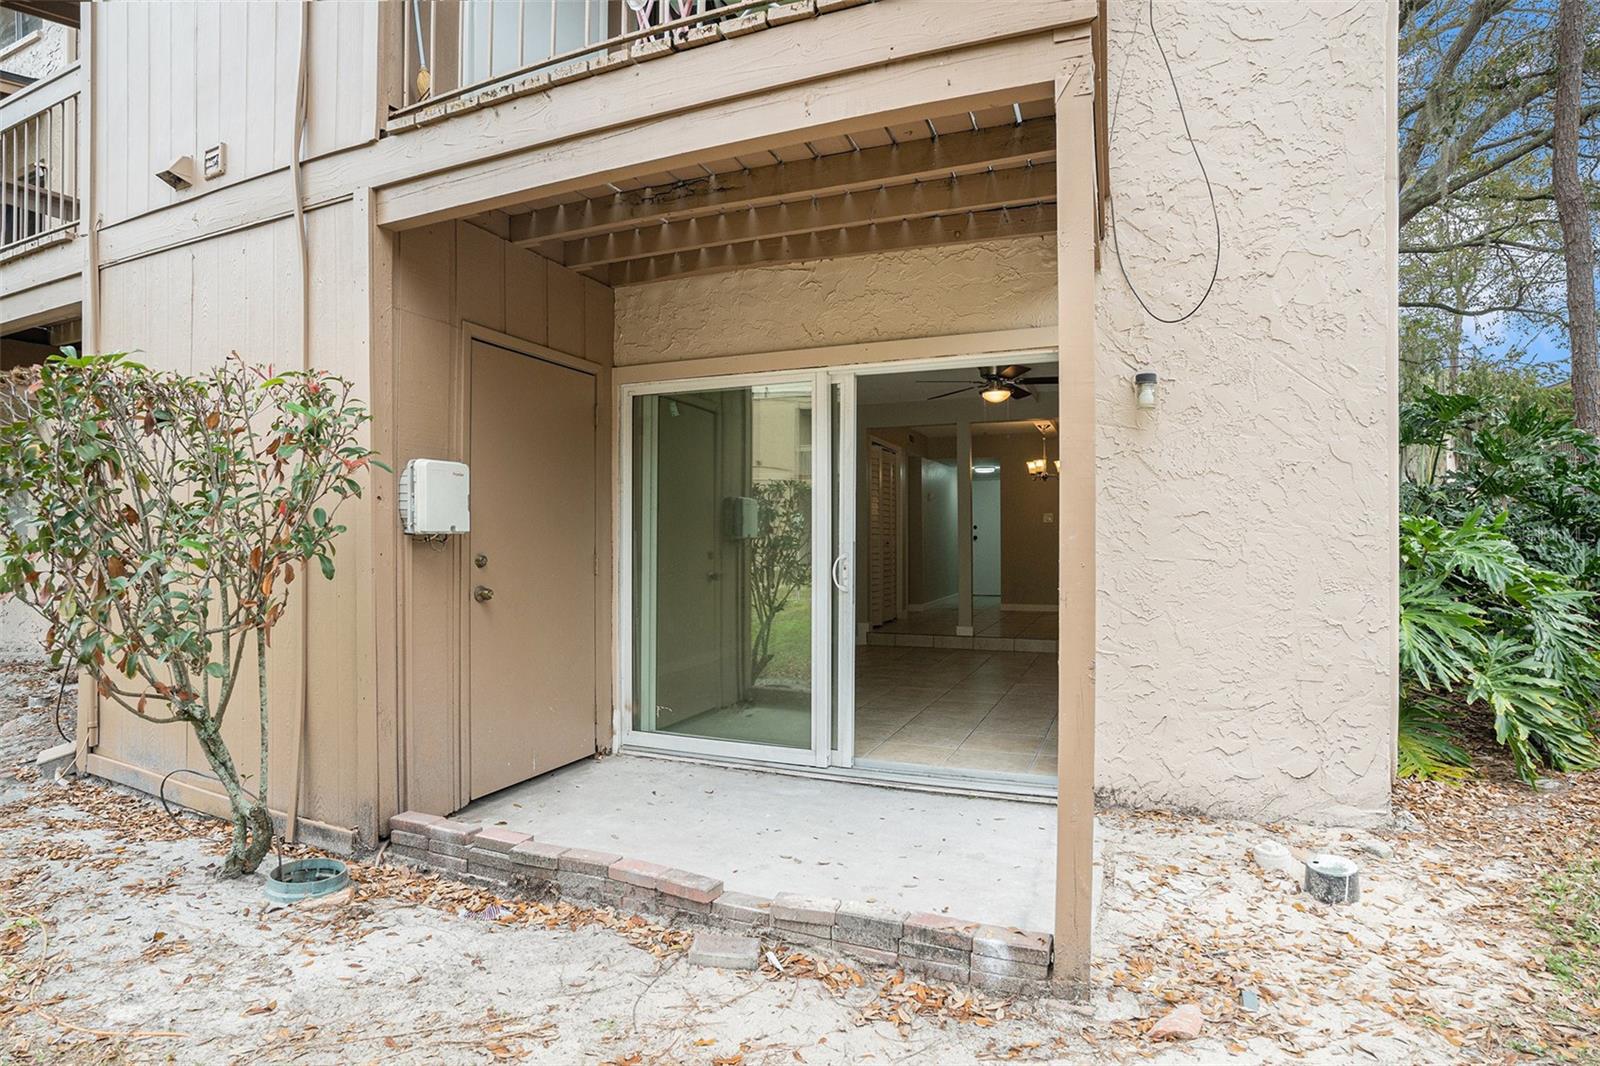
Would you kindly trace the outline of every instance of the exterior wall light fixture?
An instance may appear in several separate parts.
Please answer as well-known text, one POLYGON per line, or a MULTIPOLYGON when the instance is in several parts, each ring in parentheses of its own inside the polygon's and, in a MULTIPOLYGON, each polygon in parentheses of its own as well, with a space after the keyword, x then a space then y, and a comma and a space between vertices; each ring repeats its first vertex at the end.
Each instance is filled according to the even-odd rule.
POLYGON ((1137 373, 1135 377, 1136 397, 1136 404, 1138 408, 1147 410, 1156 408, 1157 402, 1157 391, 1158 375, 1154 372, 1146 371, 1137 373))

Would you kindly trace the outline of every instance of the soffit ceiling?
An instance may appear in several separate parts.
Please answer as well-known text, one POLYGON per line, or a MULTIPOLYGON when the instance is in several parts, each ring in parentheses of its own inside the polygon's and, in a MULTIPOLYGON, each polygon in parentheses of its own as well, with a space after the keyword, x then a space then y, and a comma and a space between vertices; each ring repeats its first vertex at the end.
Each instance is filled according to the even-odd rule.
POLYGON ((757 266, 941 244, 1055 232, 1054 103, 1045 99, 912 121, 896 126, 866 126, 849 134, 783 145, 752 154, 703 160, 689 166, 518 205, 494 220, 511 241, 611 285, 630 285, 757 266))

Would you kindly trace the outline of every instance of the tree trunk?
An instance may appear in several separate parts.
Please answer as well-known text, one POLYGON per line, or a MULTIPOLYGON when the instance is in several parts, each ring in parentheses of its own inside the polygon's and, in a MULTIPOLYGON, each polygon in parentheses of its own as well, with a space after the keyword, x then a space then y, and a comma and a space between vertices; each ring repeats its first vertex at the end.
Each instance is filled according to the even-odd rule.
POLYGON ((1600 432, 1600 362, 1597 351, 1596 297, 1594 280, 1595 254, 1589 211, 1579 173, 1579 131, 1585 36, 1585 0, 1561 0, 1557 17, 1555 116, 1552 157, 1552 188, 1562 235, 1565 263, 1572 389, 1576 424, 1592 433, 1600 432))
POLYGON ((211 768, 227 794, 232 814, 233 832, 232 845, 222 871, 223 878, 233 878, 254 872, 271 848, 274 830, 270 815, 262 797, 247 798, 239 781, 236 767, 221 735, 208 723, 197 723, 195 727, 195 734, 211 768))

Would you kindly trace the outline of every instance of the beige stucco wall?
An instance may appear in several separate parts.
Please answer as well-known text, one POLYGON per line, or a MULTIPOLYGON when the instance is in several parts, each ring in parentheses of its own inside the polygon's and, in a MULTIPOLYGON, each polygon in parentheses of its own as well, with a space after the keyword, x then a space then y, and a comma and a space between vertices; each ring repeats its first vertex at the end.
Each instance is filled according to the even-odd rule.
POLYGON ((43 21, 37 30, 22 38, 0 53, 0 69, 34 79, 47 77, 76 59, 77 31, 53 22, 43 21))
MULTIPOLYGON (((1097 784, 1113 797, 1254 815, 1349 818, 1387 810, 1396 686, 1394 267, 1389 238, 1394 219, 1385 190, 1392 31, 1385 4, 1161 4, 1157 16, 1217 198, 1224 243, 1217 287, 1199 314, 1181 325, 1158 324, 1141 312, 1108 255, 1097 296, 1099 585, 1097 784), (1142 414, 1131 402, 1131 374, 1147 367, 1163 376, 1159 408, 1142 414)), ((1210 276, 1213 220, 1148 25, 1134 44, 1142 6, 1117 4, 1111 28, 1112 92, 1126 78, 1113 145, 1112 173, 1127 269, 1164 318, 1190 307, 1210 276)))
POLYGON ((1056 319, 1054 238, 1042 236, 939 248, 927 248, 844 259, 724 273, 616 290, 616 366, 621 366, 954 333, 968 333, 1054 325, 1056 319))
MULTIPOLYGON (((1179 325, 1161 325, 1139 311, 1108 248, 1097 282, 1097 787, 1107 799, 1263 818, 1372 819, 1387 811, 1395 708, 1395 416, 1393 218, 1385 191, 1392 36, 1384 5, 1206 3, 1165 4, 1156 16, 1215 189, 1224 240, 1217 286, 1199 315, 1179 325), (1132 373, 1151 368, 1163 377, 1158 410, 1143 414, 1132 405, 1132 373)), ((618 366, 1055 324, 1054 241, 1031 238, 731 273, 617 290, 618 366)), ((1133 40, 1143 5, 1113 4, 1111 90, 1128 77, 1113 142, 1113 175, 1128 268, 1160 314, 1192 305, 1212 270, 1211 214, 1148 28, 1133 40)))

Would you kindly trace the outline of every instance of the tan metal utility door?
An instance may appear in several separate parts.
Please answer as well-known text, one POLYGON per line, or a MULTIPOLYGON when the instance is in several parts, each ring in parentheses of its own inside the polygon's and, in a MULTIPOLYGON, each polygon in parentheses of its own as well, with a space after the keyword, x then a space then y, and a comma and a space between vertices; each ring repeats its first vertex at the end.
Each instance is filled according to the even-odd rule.
POLYGON ((471 345, 469 445, 472 525, 468 540, 469 650, 470 663, 467 717, 470 800, 595 753, 596 683, 593 646, 596 604, 595 529, 596 499, 595 378, 590 374, 475 340, 471 345))

